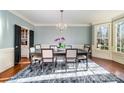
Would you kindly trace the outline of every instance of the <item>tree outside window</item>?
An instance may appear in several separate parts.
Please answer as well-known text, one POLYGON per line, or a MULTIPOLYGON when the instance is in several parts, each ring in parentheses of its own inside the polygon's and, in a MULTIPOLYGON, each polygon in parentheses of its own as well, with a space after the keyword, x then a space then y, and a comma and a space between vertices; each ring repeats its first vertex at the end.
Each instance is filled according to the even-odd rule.
POLYGON ((106 25, 99 25, 97 33, 97 48, 101 49, 102 50, 108 50, 109 48, 109 34, 108 36, 109 32, 109 27, 106 23, 106 25))
POLYGON ((118 22, 117 29, 117 52, 121 52, 124 53, 124 22, 122 23, 123 22, 119 23, 118 22))

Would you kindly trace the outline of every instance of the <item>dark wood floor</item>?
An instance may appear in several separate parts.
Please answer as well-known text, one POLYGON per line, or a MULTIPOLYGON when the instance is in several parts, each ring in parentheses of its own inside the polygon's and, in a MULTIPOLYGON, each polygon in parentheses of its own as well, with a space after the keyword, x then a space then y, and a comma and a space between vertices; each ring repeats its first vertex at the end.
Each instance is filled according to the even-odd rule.
POLYGON ((27 58, 22 58, 18 65, 15 66, 1 73, 0 74, 0 82, 3 82, 10 79, 10 77, 14 76, 15 74, 26 67, 30 62, 27 58))
POLYGON ((92 59, 93 61, 101 66, 108 71, 112 73, 118 77, 124 80, 124 63, 123 65, 114 61, 110 60, 102 59, 93 57, 92 59))
MULTIPOLYGON (((110 72, 114 74, 120 78, 124 79, 124 65, 118 63, 110 60, 102 59, 93 57, 91 60, 92 60, 104 68, 110 72)), ((9 78, 15 75, 15 74, 26 67, 30 62, 28 59, 24 58, 23 57, 19 64, 1 73, 0 74, 0 82, 3 82, 9 79, 11 79, 9 78)))

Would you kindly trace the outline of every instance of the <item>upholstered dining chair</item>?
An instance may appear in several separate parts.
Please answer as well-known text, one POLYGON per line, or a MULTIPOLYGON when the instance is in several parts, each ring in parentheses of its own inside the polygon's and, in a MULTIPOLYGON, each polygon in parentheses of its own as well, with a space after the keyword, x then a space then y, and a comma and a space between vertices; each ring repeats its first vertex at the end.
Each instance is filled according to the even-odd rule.
POLYGON ((55 50, 48 48, 44 48, 46 49, 41 49, 42 59, 42 71, 44 67, 45 62, 46 63, 52 63, 53 64, 53 68, 55 72, 55 67, 56 57, 55 59, 53 51, 55 50))
POLYGON ((35 63, 39 62, 40 65, 41 62, 41 58, 42 60, 41 53, 40 54, 36 54, 35 49, 34 47, 31 47, 29 51, 30 59, 31 63, 30 64, 30 68, 32 64, 35 63))
POLYGON ((75 65, 76 69, 77 72, 77 64, 78 66, 77 61, 77 56, 78 50, 74 48, 70 49, 66 49, 66 54, 65 58, 66 70, 67 68, 67 64, 70 63, 74 63, 76 66, 75 65))
POLYGON ((35 52, 37 53, 41 53, 41 44, 35 44, 35 52))
POLYGON ((89 44, 84 44, 84 50, 88 52, 88 55, 87 56, 91 58, 92 56, 91 45, 89 44))
POLYGON ((78 61, 79 62, 83 61, 84 62, 85 60, 86 68, 86 72, 88 69, 88 59, 87 55, 80 55, 77 57, 78 61))
POLYGON ((54 49, 52 50, 57 51, 57 45, 50 45, 49 48, 54 49))
POLYGON ((72 45, 65 45, 65 48, 68 49, 72 49, 72 45))

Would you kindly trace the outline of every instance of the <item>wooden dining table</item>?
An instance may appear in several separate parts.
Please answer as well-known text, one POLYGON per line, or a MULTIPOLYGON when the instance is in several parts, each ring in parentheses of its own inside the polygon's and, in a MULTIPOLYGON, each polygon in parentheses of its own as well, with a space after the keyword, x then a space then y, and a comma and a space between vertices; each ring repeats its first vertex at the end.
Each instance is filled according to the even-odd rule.
MULTIPOLYGON (((59 49, 55 51, 55 49, 53 53, 53 54, 58 56, 61 55, 66 55, 66 49, 59 49)), ((88 54, 89 53, 85 50, 81 49, 77 49, 78 51, 77 55, 78 54, 79 55, 83 55, 87 56, 88 54)), ((32 53, 30 54, 34 55, 41 55, 41 51, 32 53)))
MULTIPOLYGON (((63 58, 63 55, 65 57, 66 54, 66 49, 58 49, 57 51, 54 50, 54 52, 53 53, 56 58, 56 61, 58 59, 60 60, 61 58, 63 58), (59 58, 60 58, 60 59, 59 58)), ((88 67, 88 52, 86 50, 83 50, 83 49, 77 49, 78 50, 78 53, 77 54, 79 57, 80 55, 85 55, 86 56, 86 63, 87 63, 87 67, 88 67)), ((38 52, 38 53, 35 52, 35 53, 31 53, 31 55, 38 55, 41 56, 41 51, 38 52)), ((56 64, 57 64, 57 61, 56 64)), ((62 59, 63 60, 63 59, 62 59)))
MULTIPOLYGON (((56 55, 65 55, 66 53, 66 49, 60 49, 59 51, 59 48, 57 51, 54 51, 55 56, 56 55)), ((87 57, 88 52, 85 50, 81 49, 77 49, 78 51, 78 55, 86 55, 87 57)))

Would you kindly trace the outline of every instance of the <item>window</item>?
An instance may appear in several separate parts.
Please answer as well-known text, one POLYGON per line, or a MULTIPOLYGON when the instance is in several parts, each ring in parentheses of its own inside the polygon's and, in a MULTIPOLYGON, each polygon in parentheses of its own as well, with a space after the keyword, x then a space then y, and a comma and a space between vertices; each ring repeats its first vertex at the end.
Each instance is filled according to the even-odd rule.
POLYGON ((109 36, 110 28, 110 24, 101 24, 103 25, 99 25, 97 26, 96 37, 96 47, 99 49, 104 50, 108 50, 109 48, 109 36))
POLYGON ((117 24, 117 35, 116 33, 117 37, 116 40, 117 38, 117 45, 116 43, 117 49, 116 47, 117 51, 117 52, 121 52, 124 53, 124 22, 121 22, 117 24))

